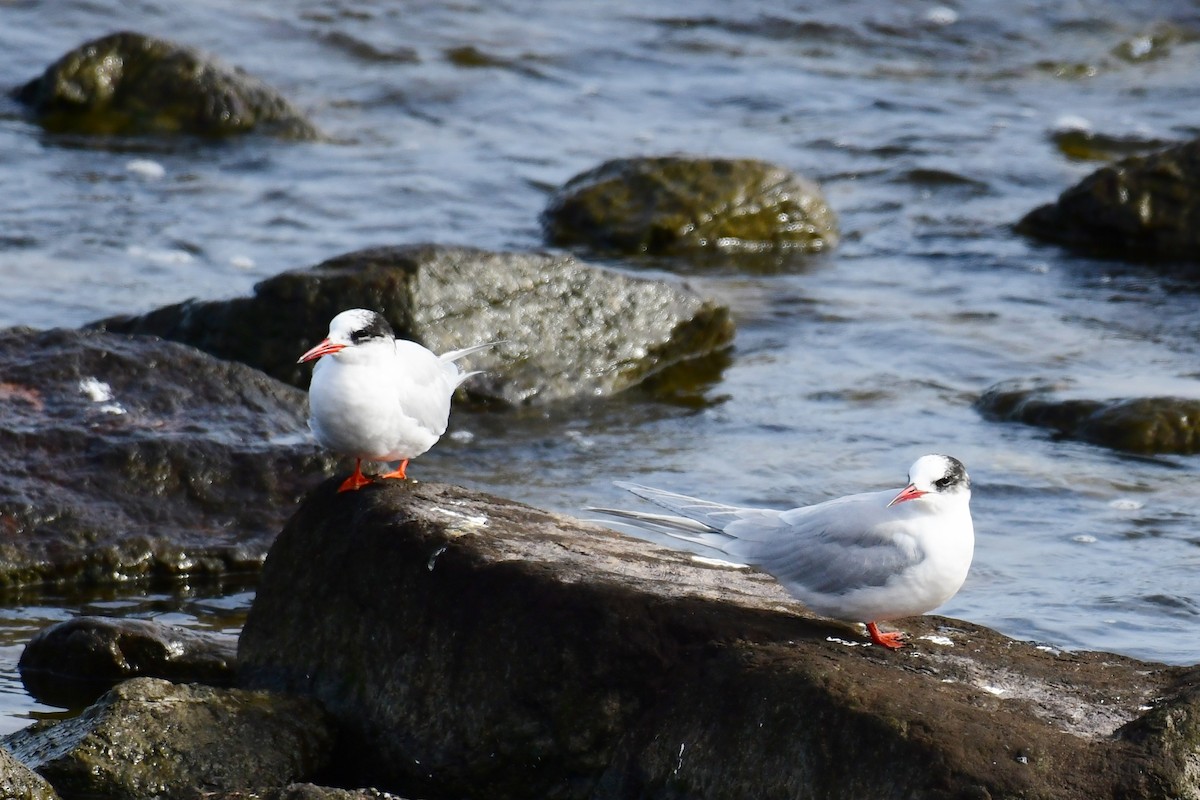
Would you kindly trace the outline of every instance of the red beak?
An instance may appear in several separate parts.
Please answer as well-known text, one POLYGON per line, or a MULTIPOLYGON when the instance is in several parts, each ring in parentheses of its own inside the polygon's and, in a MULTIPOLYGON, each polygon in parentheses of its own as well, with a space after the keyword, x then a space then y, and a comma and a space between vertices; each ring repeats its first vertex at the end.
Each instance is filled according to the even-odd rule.
POLYGON ((910 500, 916 499, 928 493, 918 489, 912 484, 908 484, 888 505, 888 507, 910 500))
POLYGON ((305 353, 298 359, 297 363, 302 363, 317 359, 323 356, 337 353, 346 347, 346 345, 332 342, 330 339, 326 338, 305 353))

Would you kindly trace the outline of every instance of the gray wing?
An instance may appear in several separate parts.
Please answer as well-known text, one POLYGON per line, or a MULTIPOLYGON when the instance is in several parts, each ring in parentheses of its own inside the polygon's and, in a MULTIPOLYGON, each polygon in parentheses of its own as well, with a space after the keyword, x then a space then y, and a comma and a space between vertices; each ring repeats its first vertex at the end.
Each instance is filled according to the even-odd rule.
POLYGON ((627 520, 638 529, 657 532, 720 552, 768 572, 802 600, 812 603, 816 594, 836 595, 871 586, 882 586, 903 569, 920 561, 924 554, 914 538, 885 525, 887 505, 894 491, 855 495, 785 512, 732 506, 631 483, 617 482, 616 485, 681 516, 603 509, 596 509, 627 520))
POLYGON ((886 523, 886 503, 894 493, 883 492, 853 496, 781 513, 779 527, 769 530, 739 523, 728 527, 725 532, 737 539, 724 549, 729 553, 768 572, 803 598, 804 591, 835 595, 867 587, 884 585, 898 573, 923 560, 924 552, 914 537, 886 523))
POLYGON ((395 342, 397 355, 403 360, 404 380, 399 383, 397 400, 406 415, 420 422, 424 427, 440 436, 447 429, 451 398, 459 376, 459 369, 453 363, 444 361, 416 343, 398 338, 395 342))

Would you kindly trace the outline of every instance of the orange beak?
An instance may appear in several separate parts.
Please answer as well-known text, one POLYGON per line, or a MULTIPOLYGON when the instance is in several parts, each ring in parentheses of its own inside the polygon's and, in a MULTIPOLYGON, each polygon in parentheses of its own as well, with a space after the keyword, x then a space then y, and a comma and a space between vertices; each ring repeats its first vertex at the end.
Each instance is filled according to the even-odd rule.
POLYGON ((302 363, 317 359, 323 356, 335 354, 345 348, 345 344, 335 343, 326 338, 305 353, 298 359, 297 363, 302 363))
POLYGON ((888 507, 910 500, 916 499, 928 493, 917 489, 913 484, 909 484, 894 498, 889 502, 888 507))

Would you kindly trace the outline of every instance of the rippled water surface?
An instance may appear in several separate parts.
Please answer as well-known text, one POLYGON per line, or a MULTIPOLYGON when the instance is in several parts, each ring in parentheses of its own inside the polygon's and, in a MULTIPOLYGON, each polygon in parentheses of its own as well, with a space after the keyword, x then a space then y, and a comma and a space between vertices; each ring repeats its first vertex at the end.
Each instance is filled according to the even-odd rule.
MULTIPOLYGON (((966 462, 975 484, 976 560, 967 585, 941 612, 1062 648, 1104 649, 1177 664, 1200 661, 1192 629, 1200 616, 1197 458, 1135 458, 1053 438, 1044 431, 983 420, 971 404, 993 382, 1022 376, 1072 380, 1093 398, 1160 392, 1199 397, 1197 285, 1163 279, 1142 267, 1089 260, 1022 240, 1008 226, 1098 166, 1065 157, 1051 134, 1070 124, 1134 142, 1183 139, 1197 135, 1200 10, 1184 2, 949 3, 569 2, 138 2, 0 2, 0 75, 15 85, 84 40, 122 27, 169 37, 218 54, 281 89, 329 136, 325 142, 287 143, 267 139, 98 142, 44 135, 8 100, 0 100, 0 325, 69 326, 184 299, 238 296, 266 276, 369 245, 430 241, 522 250, 542 245, 537 219, 551 189, 609 157, 679 153, 766 158, 820 181, 839 216, 844 239, 837 251, 754 276, 675 262, 610 265, 683 282, 732 306, 739 326, 736 345, 721 373, 669 404, 633 392, 611 401, 496 414, 458 413, 453 436, 413 465, 416 477, 460 482, 561 511, 622 501, 610 481, 624 477, 741 504, 795 505, 868 489, 900 487, 908 464, 924 451, 947 451, 966 462)), ((0 716, 9 730, 43 710, 22 694, 14 669, 22 642, 40 625, 78 612, 147 614, 145 591, 94 600, 45 599, 0 610, 0 716)), ((250 593, 242 588, 199 601, 185 595, 159 618, 202 626, 214 606, 224 634, 235 634, 250 593)))

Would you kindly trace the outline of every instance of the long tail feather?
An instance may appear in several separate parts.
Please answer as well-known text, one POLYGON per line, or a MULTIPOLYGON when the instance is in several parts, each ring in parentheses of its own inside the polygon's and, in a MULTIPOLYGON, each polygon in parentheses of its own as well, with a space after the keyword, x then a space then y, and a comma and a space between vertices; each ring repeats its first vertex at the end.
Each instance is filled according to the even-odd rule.
POLYGON ((502 344, 507 343, 508 340, 499 340, 491 342, 472 346, 460 349, 450 351, 439 356, 439 360, 444 363, 452 363, 468 355, 502 344))
POLYGON ((439 356, 439 361, 443 364, 443 368, 449 373, 453 371, 452 376, 453 384, 456 388, 474 375, 482 374, 483 370, 477 370, 466 372, 460 371, 454 362, 466 356, 507 342, 507 340, 499 340, 447 352, 439 356))
POLYGON ((629 482, 615 481, 614 485, 627 490, 647 501, 695 521, 711 532, 721 532, 731 522, 736 520, 740 509, 736 507, 629 482))

